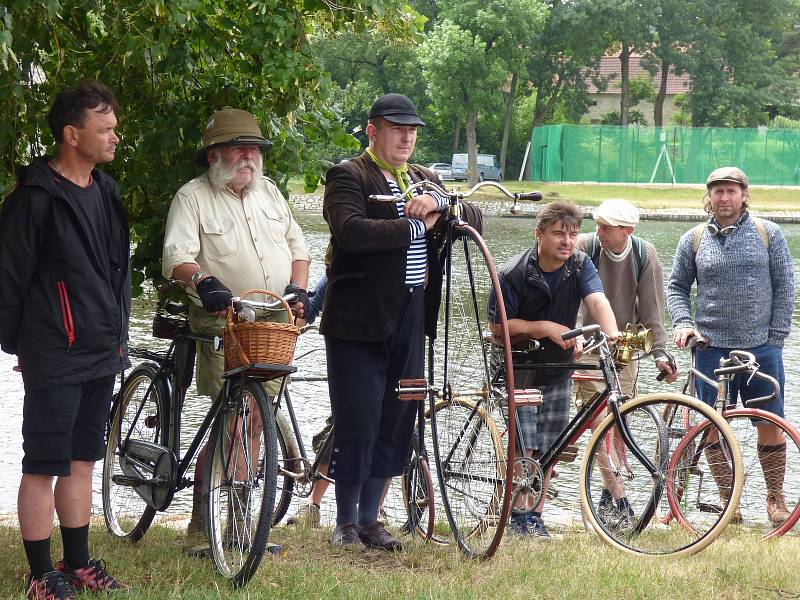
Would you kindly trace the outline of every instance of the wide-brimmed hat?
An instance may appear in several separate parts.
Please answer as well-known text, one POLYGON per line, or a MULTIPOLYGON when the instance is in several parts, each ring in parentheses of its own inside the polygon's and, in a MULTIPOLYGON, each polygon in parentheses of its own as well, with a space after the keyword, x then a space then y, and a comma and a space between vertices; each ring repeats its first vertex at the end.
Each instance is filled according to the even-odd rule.
POLYGON ((418 116, 414 103, 407 97, 401 94, 394 93, 390 93, 381 97, 375 101, 370 110, 369 119, 379 118, 383 118, 392 123, 400 125, 425 126, 425 124, 418 116))
POLYGON ((209 166, 207 154, 209 150, 217 147, 239 145, 254 145, 266 150, 272 147, 272 143, 264 137, 257 121, 253 115, 246 111, 225 106, 222 110, 215 112, 207 122, 203 142, 203 147, 197 152, 196 163, 202 166, 209 166))
POLYGON ((639 211, 637 207, 625 200, 619 199, 609 199, 604 201, 593 210, 592 214, 594 221, 600 221, 608 225, 615 226, 636 226, 640 219, 639 211))
POLYGON ((707 188, 709 188, 714 184, 720 182, 733 182, 739 184, 743 189, 747 189, 749 186, 749 181, 745 173, 737 167, 720 167, 711 172, 707 179, 706 184, 707 188))

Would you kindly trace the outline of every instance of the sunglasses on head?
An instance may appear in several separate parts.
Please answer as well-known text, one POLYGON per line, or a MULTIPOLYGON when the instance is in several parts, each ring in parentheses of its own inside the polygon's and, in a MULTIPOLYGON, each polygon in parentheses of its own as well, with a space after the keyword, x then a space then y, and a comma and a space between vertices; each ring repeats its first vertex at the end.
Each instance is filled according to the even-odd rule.
POLYGON ((727 237, 739 228, 739 223, 720 228, 716 225, 712 223, 707 223, 706 228, 710 235, 713 236, 720 235, 724 237, 727 237))

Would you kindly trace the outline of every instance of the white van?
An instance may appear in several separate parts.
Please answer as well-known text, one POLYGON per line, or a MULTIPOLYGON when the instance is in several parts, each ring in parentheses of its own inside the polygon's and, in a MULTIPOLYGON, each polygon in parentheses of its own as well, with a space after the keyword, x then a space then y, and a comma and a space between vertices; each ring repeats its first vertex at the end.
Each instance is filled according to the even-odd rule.
MULTIPOLYGON (((496 155, 482 154, 477 154, 478 181, 493 180, 502 181, 503 177, 496 155)), ((465 153, 461 154, 453 154, 451 163, 452 167, 452 176, 456 181, 467 180, 468 155, 465 153)))

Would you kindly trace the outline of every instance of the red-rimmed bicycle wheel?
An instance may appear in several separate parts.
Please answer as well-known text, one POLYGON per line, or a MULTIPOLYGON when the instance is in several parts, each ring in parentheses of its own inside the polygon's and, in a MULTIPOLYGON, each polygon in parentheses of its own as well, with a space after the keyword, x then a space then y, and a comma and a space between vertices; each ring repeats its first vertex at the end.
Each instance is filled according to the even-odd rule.
MULTIPOLYGON (((742 451, 744 482, 738 512, 733 522, 767 539, 785 534, 800 520, 800 433, 784 419, 770 412, 752 408, 725 409, 723 416, 733 430, 742 451), (776 435, 781 439, 780 443, 759 443, 758 428, 769 424, 776 428, 776 435), (785 518, 773 520, 769 508, 777 506, 785 511, 785 518)), ((717 493, 719 488, 712 472, 712 476, 703 489, 698 489, 695 496, 689 482, 676 482, 676 502, 671 503, 669 517, 673 517, 685 528, 693 528, 692 520, 688 516, 701 501, 707 506, 715 506, 714 502, 704 499, 717 493)), ((692 472, 700 472, 709 461, 705 450, 698 450, 705 442, 703 438, 705 430, 702 424, 689 432, 681 442, 675 452, 675 462, 694 463, 692 472)), ((716 473, 718 480, 725 474, 716 473)))
POLYGON ((452 532, 460 549, 469 556, 486 559, 494 554, 502 538, 509 515, 513 481, 511 477, 516 440, 515 411, 510 345, 502 294, 491 257, 481 236, 470 226, 456 225, 449 232, 452 250, 445 263, 444 293, 439 314, 438 336, 432 347, 433 357, 429 383, 440 392, 431 397, 431 432, 441 499, 452 532), (503 348, 504 376, 498 379, 491 344, 485 340, 490 332, 489 303, 493 306, 492 317, 495 339, 503 348), (504 448, 498 426, 501 422, 507 427, 509 434, 504 448))

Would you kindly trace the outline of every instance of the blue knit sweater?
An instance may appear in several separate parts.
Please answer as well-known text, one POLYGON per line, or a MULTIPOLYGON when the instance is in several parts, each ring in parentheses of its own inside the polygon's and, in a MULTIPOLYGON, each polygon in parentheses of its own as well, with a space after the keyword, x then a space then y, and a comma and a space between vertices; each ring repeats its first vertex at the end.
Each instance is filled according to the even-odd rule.
POLYGON ((694 229, 684 234, 678 244, 667 291, 667 306, 675 328, 694 327, 716 347, 727 348, 750 348, 765 344, 781 346, 790 331, 794 297, 794 282, 792 260, 783 234, 775 223, 763 220, 770 246, 766 248, 752 219, 745 213, 740 220, 741 226, 729 236, 713 236, 704 229, 696 257, 693 254, 694 229), (692 320, 690 291, 697 280, 696 317, 692 320))

